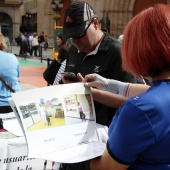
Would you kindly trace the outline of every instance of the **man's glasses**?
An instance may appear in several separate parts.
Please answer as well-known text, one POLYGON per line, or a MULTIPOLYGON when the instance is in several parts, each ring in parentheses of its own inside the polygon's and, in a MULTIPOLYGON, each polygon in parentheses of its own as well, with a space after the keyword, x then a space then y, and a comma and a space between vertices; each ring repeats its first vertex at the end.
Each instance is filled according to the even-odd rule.
POLYGON ((86 27, 83 33, 80 35, 76 37, 72 37, 70 38, 74 38, 78 39, 84 37, 87 31, 91 24, 93 20, 91 20, 88 24, 87 26, 86 24, 86 27))

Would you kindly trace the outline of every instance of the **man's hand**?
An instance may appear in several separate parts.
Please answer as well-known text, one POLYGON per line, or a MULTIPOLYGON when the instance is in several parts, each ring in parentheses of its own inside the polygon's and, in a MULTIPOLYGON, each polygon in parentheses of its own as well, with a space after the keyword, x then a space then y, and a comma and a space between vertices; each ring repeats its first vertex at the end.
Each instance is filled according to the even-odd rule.
POLYGON ((64 84, 75 83, 67 79, 63 76, 61 76, 62 81, 64 84))
POLYGON ((79 82, 79 80, 75 74, 70 72, 65 72, 60 75, 62 75, 61 78, 64 84, 72 83, 79 82))

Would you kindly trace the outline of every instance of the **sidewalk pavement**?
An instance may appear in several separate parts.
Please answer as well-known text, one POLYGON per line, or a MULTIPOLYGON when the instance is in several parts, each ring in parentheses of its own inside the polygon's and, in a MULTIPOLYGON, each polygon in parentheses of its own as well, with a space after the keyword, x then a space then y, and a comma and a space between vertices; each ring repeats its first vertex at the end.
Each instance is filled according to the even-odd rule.
POLYGON ((32 89, 39 88, 39 87, 31 85, 32 84, 29 84, 22 82, 19 81, 20 86, 22 90, 23 91, 32 89))
POLYGON ((42 51, 42 63, 40 57, 34 57, 30 56, 26 58, 26 60, 23 58, 18 56, 20 48, 19 46, 11 46, 12 48, 11 52, 16 55, 17 58, 20 64, 20 68, 21 74, 19 78, 19 82, 22 90, 27 90, 36 88, 43 87, 47 86, 47 82, 43 79, 43 73, 44 71, 47 67, 47 60, 45 59, 49 58, 52 59, 52 49, 48 49, 44 51, 42 51))
MULTIPOLYGON (((52 48, 49 48, 46 50, 45 51, 43 47, 42 52, 42 61, 43 63, 45 60, 45 63, 47 58, 53 59, 52 52, 52 48)), ((15 46, 11 46, 11 52, 17 56, 18 56, 20 48, 19 46, 13 45, 15 46)), ((40 63, 41 59, 40 57, 30 56, 26 58, 27 59, 25 60, 30 59, 34 61, 39 61, 40 63)))

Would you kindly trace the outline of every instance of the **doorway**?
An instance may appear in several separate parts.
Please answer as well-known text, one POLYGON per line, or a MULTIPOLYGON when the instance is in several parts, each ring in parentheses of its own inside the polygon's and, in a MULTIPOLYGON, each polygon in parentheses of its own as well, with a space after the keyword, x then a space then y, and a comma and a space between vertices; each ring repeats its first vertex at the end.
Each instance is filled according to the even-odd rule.
POLYGON ((5 37, 9 39, 10 43, 12 42, 13 32, 13 26, 11 17, 7 14, 2 12, 0 12, 0 31, 5 37))

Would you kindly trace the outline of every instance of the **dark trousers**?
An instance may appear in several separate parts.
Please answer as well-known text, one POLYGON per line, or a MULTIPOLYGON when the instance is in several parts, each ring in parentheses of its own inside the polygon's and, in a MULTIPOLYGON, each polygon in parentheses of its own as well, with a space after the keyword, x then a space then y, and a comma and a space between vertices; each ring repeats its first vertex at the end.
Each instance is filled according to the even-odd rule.
POLYGON ((38 46, 32 46, 32 52, 31 56, 32 56, 33 52, 35 56, 37 56, 38 46))

